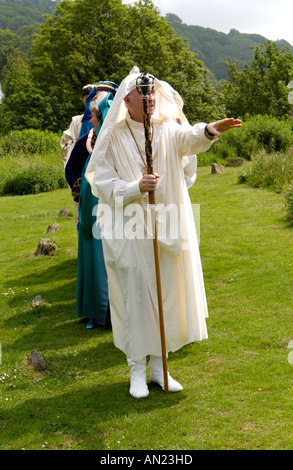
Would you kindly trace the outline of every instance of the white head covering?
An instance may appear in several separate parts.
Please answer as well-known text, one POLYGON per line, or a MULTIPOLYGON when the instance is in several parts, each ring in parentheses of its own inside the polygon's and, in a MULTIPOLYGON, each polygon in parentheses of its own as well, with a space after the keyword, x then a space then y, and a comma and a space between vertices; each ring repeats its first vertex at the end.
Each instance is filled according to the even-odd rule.
MULTIPOLYGON (((141 74, 138 67, 134 66, 130 73, 121 83, 116 93, 115 97, 106 117, 97 139, 94 150, 92 154, 86 170, 85 176, 89 183, 93 185, 94 174, 96 165, 101 166, 104 162, 105 156, 115 124, 125 119, 128 111, 124 101, 125 96, 136 88, 136 80, 141 74)), ((153 116, 155 119, 162 120, 167 118, 172 119, 179 119, 186 122, 188 121, 182 111, 183 107, 183 102, 180 96, 167 82, 161 81, 155 78, 154 83, 156 95, 156 109, 153 116)))

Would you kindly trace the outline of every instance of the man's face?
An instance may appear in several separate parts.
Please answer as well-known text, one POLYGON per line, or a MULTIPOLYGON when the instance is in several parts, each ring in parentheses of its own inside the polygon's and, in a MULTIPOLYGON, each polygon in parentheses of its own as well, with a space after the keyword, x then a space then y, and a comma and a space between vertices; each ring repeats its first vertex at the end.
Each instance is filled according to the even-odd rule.
MULTIPOLYGON (((143 96, 135 89, 128 94, 124 99, 126 105, 128 109, 130 115, 132 119, 139 122, 143 122, 143 96)), ((149 95, 149 115, 152 116, 155 111, 156 100, 154 87, 149 95)))

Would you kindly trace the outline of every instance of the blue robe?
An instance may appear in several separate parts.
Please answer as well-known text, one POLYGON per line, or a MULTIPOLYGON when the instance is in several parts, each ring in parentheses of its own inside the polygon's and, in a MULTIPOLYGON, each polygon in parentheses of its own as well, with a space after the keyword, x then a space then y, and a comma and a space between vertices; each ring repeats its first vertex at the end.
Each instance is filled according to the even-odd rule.
MULTIPOLYGON (((92 230, 93 225, 96 221, 96 217, 92 215, 93 209, 98 203, 98 198, 92 195, 91 187, 84 176, 87 166, 89 160, 91 155, 86 148, 86 141, 89 133, 80 137, 72 151, 65 169, 65 174, 68 184, 72 188, 77 179, 81 178, 79 201, 79 219, 78 242, 77 275, 76 316, 88 318, 87 328, 93 328, 97 326, 101 326, 110 327, 110 310, 108 296, 108 283, 102 247, 101 237, 97 238, 93 237, 92 230)), ((96 133, 98 134, 104 119, 112 102, 112 95, 108 94, 99 104, 102 115, 99 126, 96 133)))

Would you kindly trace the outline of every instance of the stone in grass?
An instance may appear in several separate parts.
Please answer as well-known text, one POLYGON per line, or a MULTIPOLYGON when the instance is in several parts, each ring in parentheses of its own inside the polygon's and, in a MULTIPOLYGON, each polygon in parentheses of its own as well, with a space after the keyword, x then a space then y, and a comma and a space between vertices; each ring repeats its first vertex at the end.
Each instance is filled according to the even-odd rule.
POLYGON ((58 215, 60 217, 69 217, 70 215, 68 211, 64 208, 62 209, 61 209, 58 215))
POLYGON ((48 238, 43 238, 39 240, 39 243, 37 249, 35 253, 36 257, 38 255, 50 255, 50 254, 58 249, 57 245, 50 239, 48 238))
POLYGON ((43 299, 41 295, 36 295, 32 302, 32 307, 37 308, 35 307, 39 307, 43 305, 46 306, 50 306, 50 304, 44 299, 43 299))
POLYGON ((29 353, 29 354, 27 359, 29 364, 31 364, 33 368, 37 371, 43 371, 47 370, 48 367, 43 357, 39 352, 34 349, 29 353))
POLYGON ((73 217, 73 215, 70 211, 69 213, 64 207, 63 209, 61 209, 58 215, 60 217, 73 217))
POLYGON ((57 223, 53 223, 49 225, 46 232, 47 234, 51 233, 55 233, 59 231, 59 225, 57 223))
POLYGON ((224 174, 225 172, 220 165, 216 163, 212 163, 212 167, 211 172, 213 174, 224 174))

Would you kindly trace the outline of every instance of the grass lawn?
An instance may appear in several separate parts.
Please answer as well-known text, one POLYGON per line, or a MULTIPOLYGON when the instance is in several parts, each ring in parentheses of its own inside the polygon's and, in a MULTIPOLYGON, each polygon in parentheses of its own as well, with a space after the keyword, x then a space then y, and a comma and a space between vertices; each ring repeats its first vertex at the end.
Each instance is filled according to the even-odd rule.
POLYGON ((75 296, 77 241, 74 219, 58 217, 59 211, 64 208, 73 213, 73 202, 68 189, 30 196, 0 198, 1 223, 0 230, 0 331, 1 354, 0 375, 0 450, 40 450, 44 449, 79 450, 168 450, 265 449, 284 450, 293 448, 293 411, 292 402, 293 366, 290 362, 288 345, 293 338, 292 317, 293 228, 284 221, 285 212, 281 195, 237 184, 238 169, 229 168, 224 175, 212 175, 209 168, 199 168, 197 181, 190 193, 193 204, 200 204, 201 218, 200 247, 209 308, 208 340, 192 344, 169 356, 168 365, 171 373, 185 388, 181 393, 165 395, 157 385, 149 384, 150 394, 146 399, 136 400, 129 395, 129 372, 124 355, 114 347, 111 330, 87 330, 83 321, 75 317, 75 296), (49 236, 59 247, 51 257, 33 256, 40 238, 47 237, 46 229, 53 221, 59 224, 59 232, 49 236), (26 360, 31 349, 39 350, 49 366, 48 372, 35 372, 26 360), (39 293, 48 303, 33 309, 32 301, 39 293))

